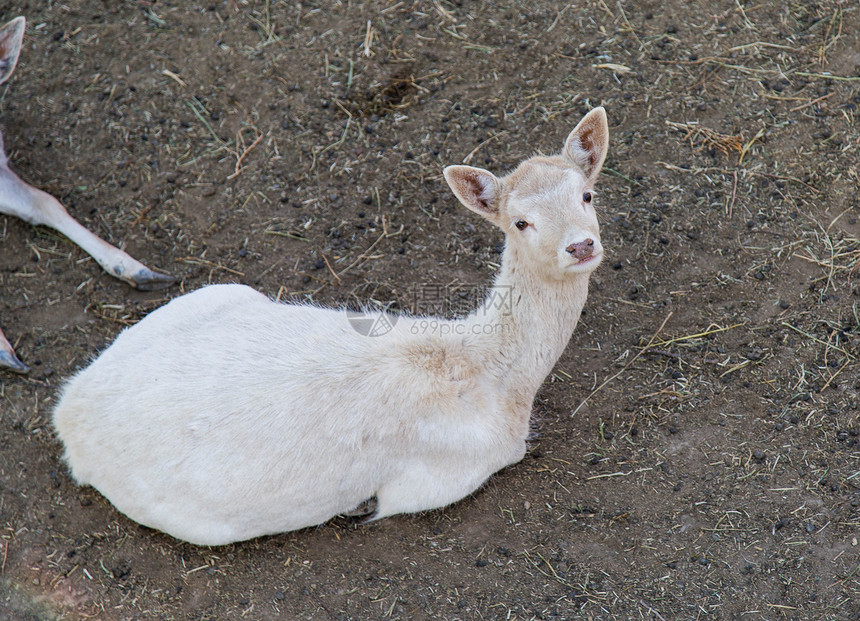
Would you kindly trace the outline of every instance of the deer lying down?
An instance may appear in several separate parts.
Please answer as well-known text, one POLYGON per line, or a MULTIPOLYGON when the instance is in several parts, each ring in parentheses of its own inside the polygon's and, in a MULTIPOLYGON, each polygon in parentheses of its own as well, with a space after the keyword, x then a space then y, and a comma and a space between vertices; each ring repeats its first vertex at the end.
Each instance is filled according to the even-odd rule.
MULTIPOLYGON (((48 226, 62 233, 88 253, 110 274, 142 290, 153 290, 167 287, 175 281, 173 277, 152 271, 129 255, 104 241, 79 224, 54 197, 23 182, 9 167, 2 138, 0 133, 0 213, 17 217, 31 224, 48 226)), ((0 29, 0 84, 9 79, 16 65, 25 31, 25 17, 17 17, 0 29)), ((0 330, 0 366, 25 374, 29 368, 17 358, 11 345, 0 330)))
POLYGON ((390 332, 368 337, 351 328, 346 311, 277 303, 240 284, 209 286, 175 299, 120 334, 102 355, 65 385, 53 421, 75 481, 93 486, 131 519, 197 545, 217 545, 316 525, 375 500, 373 519, 445 506, 477 490, 492 473, 524 457, 533 398, 568 342, 586 300, 589 278, 603 256, 591 190, 607 153, 608 129, 603 108, 590 112, 570 134, 560 156, 529 158, 503 179, 469 166, 448 166, 443 174, 458 200, 505 231, 506 243, 494 290, 478 309, 461 321, 389 316, 390 332))

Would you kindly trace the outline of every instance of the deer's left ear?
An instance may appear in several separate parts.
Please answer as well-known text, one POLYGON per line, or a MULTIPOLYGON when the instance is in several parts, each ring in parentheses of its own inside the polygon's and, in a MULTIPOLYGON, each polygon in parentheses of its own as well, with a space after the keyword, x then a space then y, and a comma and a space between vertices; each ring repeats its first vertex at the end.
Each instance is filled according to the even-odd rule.
POLYGON ((603 107, 597 107, 588 113, 573 130, 566 140, 563 152, 563 156, 578 166, 589 180, 593 180, 600 171, 606 157, 608 149, 608 126, 606 114, 603 107))

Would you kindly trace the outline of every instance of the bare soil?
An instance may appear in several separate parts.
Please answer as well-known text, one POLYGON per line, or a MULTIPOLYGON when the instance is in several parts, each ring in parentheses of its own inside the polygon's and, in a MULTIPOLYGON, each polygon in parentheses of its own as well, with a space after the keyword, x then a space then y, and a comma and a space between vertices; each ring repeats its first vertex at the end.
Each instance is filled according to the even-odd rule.
POLYGON ((857 106, 860 101, 860 6, 852 0, 758 3, 729 0, 585 2, 381 1, 50 2, 15 0, 0 7, 0 22, 23 13, 29 26, 17 74, 0 91, 0 107, 9 155, 21 177, 59 197, 82 223, 149 265, 182 278, 166 293, 140 293, 103 273, 80 249, 48 230, 0 216, 0 316, 4 330, 32 371, 29 377, 0 373, 0 619, 105 619, 860 619, 860 372, 860 218, 857 106), (466 162, 502 173, 538 150, 555 152, 582 114, 598 104, 607 107, 613 141, 597 197, 608 258, 594 276, 588 305, 571 343, 535 402, 535 436, 525 460, 495 475, 479 493, 446 509, 361 525, 342 518, 313 529, 212 549, 190 546, 130 522, 93 490, 72 484, 49 422, 60 382, 104 348, 119 331, 169 299, 211 282, 242 282, 274 296, 341 306, 368 301, 407 307, 431 289, 450 313, 494 276, 502 236, 457 204, 440 177, 443 165, 466 162))

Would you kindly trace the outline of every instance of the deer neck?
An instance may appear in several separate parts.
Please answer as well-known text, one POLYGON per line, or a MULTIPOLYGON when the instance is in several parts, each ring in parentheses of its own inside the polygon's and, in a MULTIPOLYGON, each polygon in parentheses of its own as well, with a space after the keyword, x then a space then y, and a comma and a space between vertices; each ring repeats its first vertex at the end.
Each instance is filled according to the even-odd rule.
POLYGON ((482 347, 487 371, 504 387, 508 397, 517 403, 526 403, 530 406, 538 390, 566 347, 580 316, 587 295, 589 274, 573 274, 562 280, 549 281, 524 268, 522 261, 516 260, 513 249, 507 247, 502 259, 502 265, 492 288, 485 300, 466 320, 475 339, 482 347))

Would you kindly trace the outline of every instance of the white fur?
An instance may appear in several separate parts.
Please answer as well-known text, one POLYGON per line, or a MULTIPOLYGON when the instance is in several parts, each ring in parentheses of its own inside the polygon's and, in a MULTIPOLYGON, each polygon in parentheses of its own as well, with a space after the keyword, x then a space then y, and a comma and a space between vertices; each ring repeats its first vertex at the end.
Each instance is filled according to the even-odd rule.
MULTIPOLYGON (((175 281, 172 277, 154 272, 121 250, 107 243, 78 223, 54 197, 24 182, 9 168, 2 137, 0 133, 0 213, 15 216, 31 224, 48 226, 62 233, 87 252, 110 274, 140 289, 148 290, 165 288, 175 281)), ((25 17, 17 17, 0 28, 0 85, 10 77, 17 63, 25 30, 25 17)), ((11 345, 0 330, 0 366, 19 372, 28 372, 28 367, 17 358, 11 345)))
MULTIPOLYGON (((376 496, 376 518, 445 506, 475 491, 494 472, 523 458, 534 396, 566 346, 585 302, 589 276, 601 259, 598 223, 592 207, 581 200, 599 170, 586 174, 566 157, 532 157, 503 179, 479 169, 456 165, 445 170, 445 177, 463 204, 502 227, 507 243, 494 290, 476 311, 461 321, 398 317, 389 333, 373 337, 356 332, 344 311, 277 303, 240 284, 210 286, 175 299, 123 333, 94 363, 67 382, 54 414, 54 425, 66 448, 65 457, 77 482, 93 485, 121 511, 134 520, 196 544, 217 545, 319 524, 376 496), (587 239, 594 240, 594 256, 579 263, 566 248, 587 239), (520 219, 530 223, 523 231, 515 226, 520 219)), ((605 113, 597 108, 574 131, 596 120, 606 136, 605 113)))

